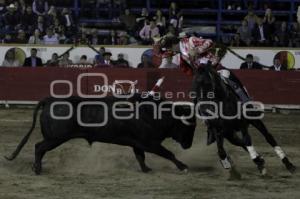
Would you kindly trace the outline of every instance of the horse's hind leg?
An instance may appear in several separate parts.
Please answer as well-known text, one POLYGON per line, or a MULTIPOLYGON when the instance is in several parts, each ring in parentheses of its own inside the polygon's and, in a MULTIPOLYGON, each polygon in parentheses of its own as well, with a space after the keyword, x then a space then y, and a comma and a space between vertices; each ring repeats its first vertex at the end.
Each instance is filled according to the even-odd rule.
POLYGON ((258 169, 262 175, 266 175, 267 171, 265 167, 265 161, 262 156, 259 155, 252 144, 251 136, 249 135, 248 131, 248 127, 246 127, 242 129, 241 130, 243 138, 243 141, 246 147, 247 151, 248 151, 251 158, 256 165, 258 169))
POLYGON ((64 140, 43 140, 35 145, 35 161, 33 165, 33 169, 36 174, 38 175, 41 173, 42 167, 42 159, 46 153, 46 152, 51 150, 55 148, 65 142, 64 140))
POLYGON ((261 120, 251 120, 250 123, 264 136, 266 140, 274 149, 274 150, 278 156, 282 161, 286 168, 292 173, 294 173, 296 169, 296 167, 291 163, 286 155, 286 154, 278 144, 277 142, 271 133, 269 133, 269 132, 264 124, 261 120))

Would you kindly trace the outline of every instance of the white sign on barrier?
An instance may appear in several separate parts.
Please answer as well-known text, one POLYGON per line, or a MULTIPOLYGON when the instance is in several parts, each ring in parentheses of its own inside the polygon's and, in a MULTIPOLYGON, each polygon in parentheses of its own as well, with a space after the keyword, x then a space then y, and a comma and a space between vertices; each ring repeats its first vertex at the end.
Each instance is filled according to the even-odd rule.
MULTIPOLYGON (((253 54, 254 60, 266 66, 272 66, 274 58, 276 57, 280 59, 283 65, 285 65, 289 68, 300 68, 300 49, 290 49, 270 48, 266 49, 258 48, 232 48, 235 52, 244 57, 248 54, 253 54)), ((38 56, 42 58, 43 63, 50 59, 53 53, 62 54, 72 46, 35 46, 23 45, 19 46, 7 45, 0 45, 0 66, 2 66, 3 61, 7 51, 12 48, 18 48, 18 56, 22 56, 24 60, 24 58, 30 56, 30 49, 34 47, 38 49, 38 56)), ((109 46, 105 49, 112 53, 112 59, 116 60, 119 53, 124 54, 125 59, 129 61, 130 66, 135 67, 141 62, 141 57, 144 52, 150 49, 150 47, 137 46, 123 47, 115 47, 109 46)), ((70 53, 70 58, 75 64, 79 62, 79 60, 82 55, 86 55, 88 57, 88 61, 92 63, 96 54, 91 48, 84 46, 80 46, 73 49, 70 53)), ((238 69, 243 61, 234 55, 228 52, 224 58, 223 57, 222 63, 225 67, 233 69, 238 69)), ((178 65, 178 56, 173 58, 173 62, 178 65)), ((166 62, 163 60, 162 65, 166 62)), ((100 49, 100 46, 95 48, 100 49)))

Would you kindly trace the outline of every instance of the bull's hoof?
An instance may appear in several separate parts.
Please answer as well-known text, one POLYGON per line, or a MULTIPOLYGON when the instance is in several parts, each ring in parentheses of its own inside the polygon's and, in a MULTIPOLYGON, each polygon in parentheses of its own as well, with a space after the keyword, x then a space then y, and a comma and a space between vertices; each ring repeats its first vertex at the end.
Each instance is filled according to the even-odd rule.
POLYGON ((230 174, 228 181, 229 179, 230 181, 233 180, 241 180, 242 178, 241 174, 234 168, 236 167, 232 167, 230 170, 229 174, 230 174))
POLYGON ((42 170, 41 164, 37 164, 35 162, 32 166, 32 170, 34 171, 36 175, 40 175, 41 174, 41 170, 42 170))
POLYGON ((152 170, 152 169, 146 166, 142 168, 142 172, 147 173, 151 172, 152 170))
POLYGON ((188 166, 182 163, 181 162, 178 166, 177 164, 178 169, 181 171, 188 171, 188 166))

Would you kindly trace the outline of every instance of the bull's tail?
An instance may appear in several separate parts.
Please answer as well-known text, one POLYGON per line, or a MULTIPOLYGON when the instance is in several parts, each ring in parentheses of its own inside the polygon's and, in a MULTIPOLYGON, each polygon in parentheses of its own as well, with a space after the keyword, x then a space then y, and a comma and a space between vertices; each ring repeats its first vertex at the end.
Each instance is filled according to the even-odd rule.
POLYGON ((36 107, 33 114, 33 120, 32 125, 29 131, 22 140, 19 144, 14 152, 9 156, 5 156, 6 159, 10 161, 14 160, 18 155, 24 146, 27 142, 35 127, 37 118, 38 112, 40 108, 40 107, 44 105, 44 101, 40 101, 36 107))

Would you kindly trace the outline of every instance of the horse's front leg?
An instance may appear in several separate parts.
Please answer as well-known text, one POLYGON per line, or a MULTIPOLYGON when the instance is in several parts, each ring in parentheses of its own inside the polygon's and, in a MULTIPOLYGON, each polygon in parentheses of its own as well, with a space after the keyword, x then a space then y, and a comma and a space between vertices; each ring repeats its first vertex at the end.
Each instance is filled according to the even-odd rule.
POLYGON ((239 173, 235 168, 233 164, 233 162, 225 150, 224 145, 224 134, 216 129, 212 130, 214 131, 217 144, 218 153, 222 167, 225 169, 228 169, 230 172, 230 179, 241 179, 241 175, 239 173))

